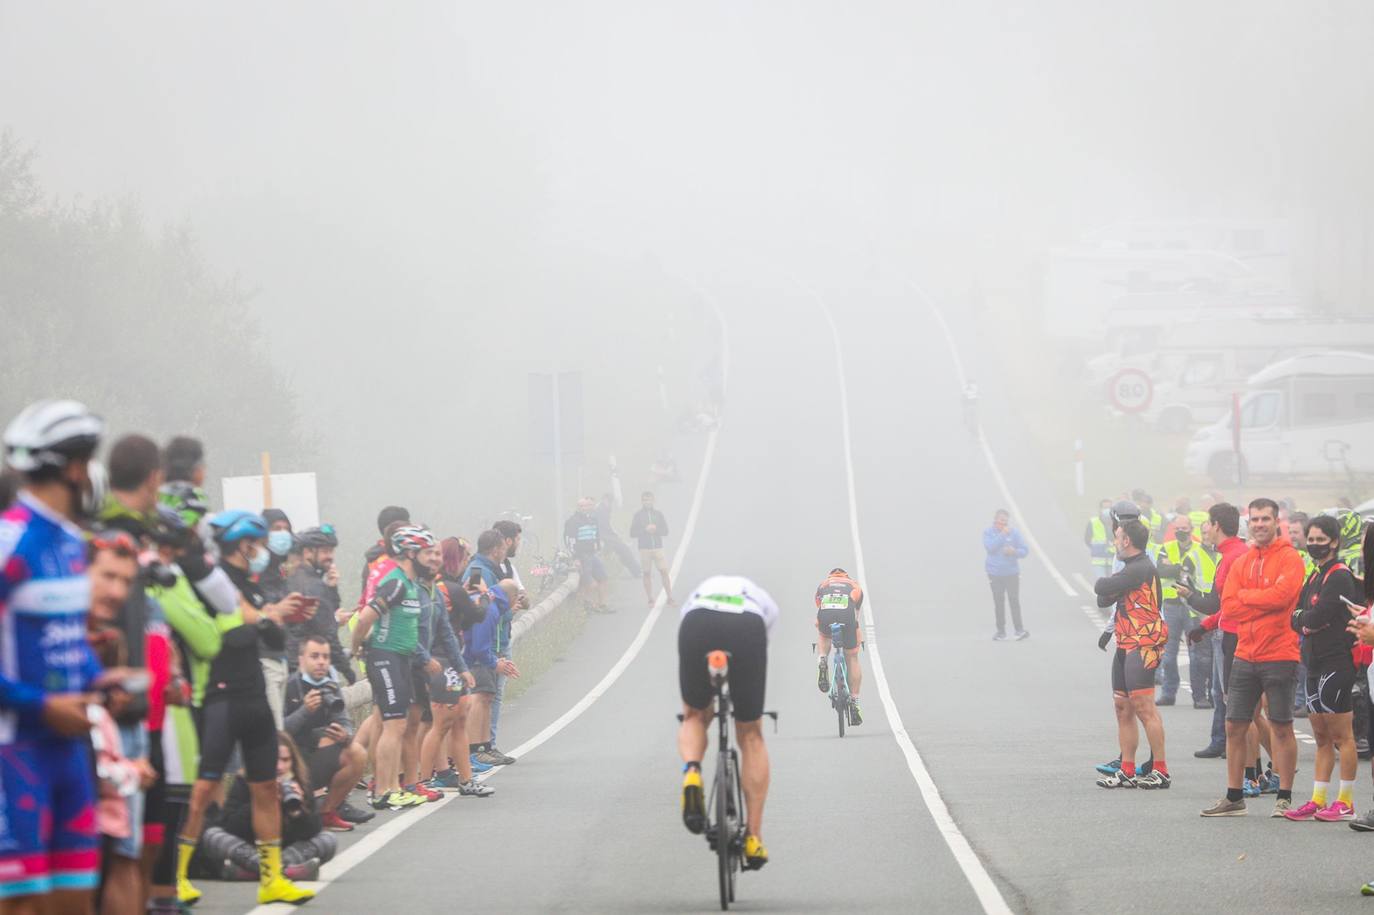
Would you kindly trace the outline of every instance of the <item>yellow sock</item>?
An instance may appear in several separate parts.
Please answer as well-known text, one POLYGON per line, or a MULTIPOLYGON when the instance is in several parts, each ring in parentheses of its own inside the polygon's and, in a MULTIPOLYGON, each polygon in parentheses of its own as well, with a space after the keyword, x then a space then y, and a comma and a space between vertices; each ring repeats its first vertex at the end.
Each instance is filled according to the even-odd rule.
POLYGON ((1325 807, 1329 788, 1329 782, 1314 782, 1313 790, 1311 800, 1320 807, 1325 807))
POLYGON ((1353 796, 1354 780, 1347 781, 1342 779, 1340 782, 1338 801, 1342 802, 1353 809, 1353 796))
POLYGON ((189 865, 197 845, 197 840, 178 835, 176 875, 176 891, 179 901, 190 904, 200 900, 202 893, 192 885, 188 878, 189 865))
POLYGON ((281 846, 279 840, 257 842, 257 847, 260 857, 260 884, 265 885, 273 883, 281 876, 281 846))

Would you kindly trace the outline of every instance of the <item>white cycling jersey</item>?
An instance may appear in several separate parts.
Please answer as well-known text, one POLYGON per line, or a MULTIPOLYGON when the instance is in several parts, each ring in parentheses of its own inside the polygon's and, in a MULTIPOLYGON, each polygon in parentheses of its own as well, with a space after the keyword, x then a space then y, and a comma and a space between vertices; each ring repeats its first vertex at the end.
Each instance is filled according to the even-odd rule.
POLYGON ((689 599, 682 604, 681 617, 694 609, 706 609, 730 613, 754 613, 764 620, 769 636, 780 614, 777 604, 764 589, 752 581, 742 576, 720 575, 710 577, 697 586, 689 599))

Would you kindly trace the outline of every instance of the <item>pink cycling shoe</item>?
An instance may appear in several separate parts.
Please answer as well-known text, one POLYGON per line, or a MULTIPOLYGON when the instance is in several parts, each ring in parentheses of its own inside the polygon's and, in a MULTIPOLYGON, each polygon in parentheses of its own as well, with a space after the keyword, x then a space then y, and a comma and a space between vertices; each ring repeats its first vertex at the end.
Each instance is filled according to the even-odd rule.
POLYGON ((1339 800, 1316 812, 1314 816, 1316 820, 1327 822, 1349 821, 1355 819, 1355 812, 1350 805, 1339 800))
POLYGON ((1314 819, 1318 812, 1324 809, 1314 802, 1309 800, 1300 807, 1287 810, 1283 814, 1285 818, 1294 821, 1309 821, 1314 819))

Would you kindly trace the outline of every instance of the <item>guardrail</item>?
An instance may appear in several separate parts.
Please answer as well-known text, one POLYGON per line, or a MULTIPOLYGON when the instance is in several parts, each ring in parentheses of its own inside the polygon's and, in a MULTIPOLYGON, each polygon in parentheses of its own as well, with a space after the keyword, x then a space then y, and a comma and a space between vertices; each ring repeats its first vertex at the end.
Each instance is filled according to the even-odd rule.
POLYGON ((553 591, 538 603, 526 610, 516 614, 512 623, 512 644, 519 640, 522 636, 548 616, 579 588, 580 580, 579 573, 575 571, 569 573, 563 582, 553 591))

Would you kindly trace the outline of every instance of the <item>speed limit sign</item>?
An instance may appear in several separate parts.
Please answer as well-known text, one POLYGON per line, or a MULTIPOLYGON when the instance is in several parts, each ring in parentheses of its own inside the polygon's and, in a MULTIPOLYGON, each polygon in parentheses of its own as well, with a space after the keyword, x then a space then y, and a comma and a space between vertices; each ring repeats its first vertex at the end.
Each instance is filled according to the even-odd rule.
POLYGON ((1153 385, 1148 375, 1142 370, 1135 368, 1124 368, 1108 381, 1108 393, 1111 404, 1124 413, 1138 413, 1148 409, 1153 395, 1153 385))

